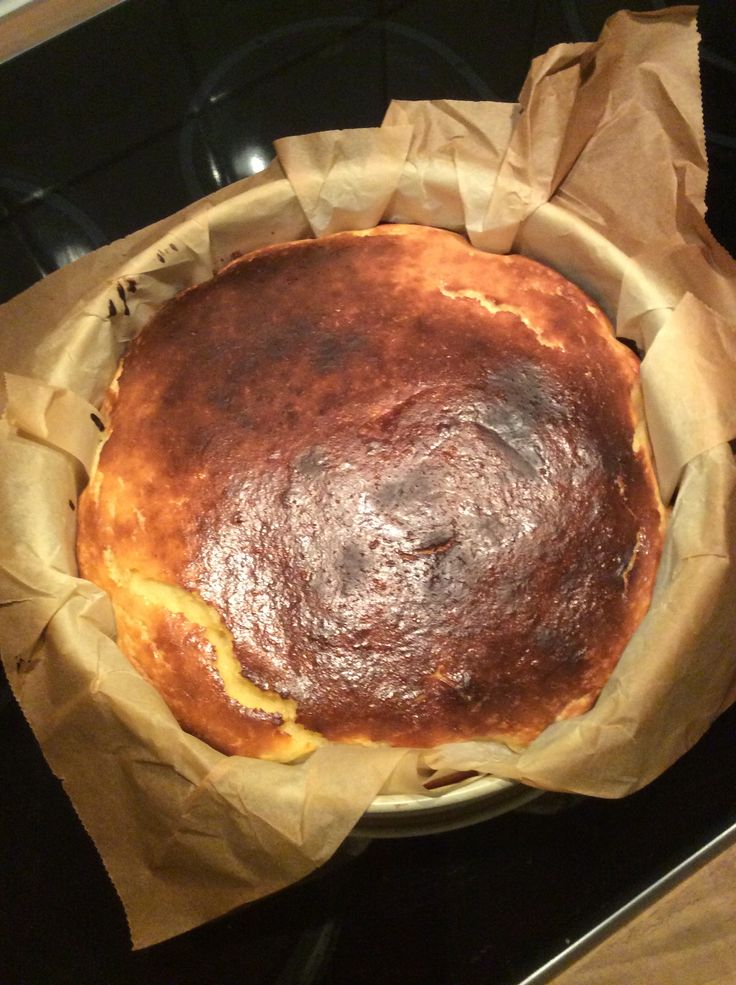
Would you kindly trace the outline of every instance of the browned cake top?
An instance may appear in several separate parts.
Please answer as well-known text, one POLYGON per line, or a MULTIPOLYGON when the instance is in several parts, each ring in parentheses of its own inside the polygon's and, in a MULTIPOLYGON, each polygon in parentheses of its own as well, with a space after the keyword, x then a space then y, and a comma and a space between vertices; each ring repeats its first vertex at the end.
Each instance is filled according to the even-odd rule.
POLYGON ((635 356, 611 338, 606 319, 584 294, 553 271, 520 256, 494 256, 473 250, 458 236, 427 228, 399 226, 269 248, 235 262, 217 277, 166 304, 133 345, 124 367, 97 478, 81 507, 79 552, 83 572, 116 594, 121 646, 160 689, 184 725, 226 751, 289 756, 279 711, 246 709, 224 686, 215 637, 227 639, 242 676, 264 690, 296 702, 296 722, 328 739, 426 746, 467 737, 501 737, 514 744, 527 742, 552 721, 590 706, 648 604, 659 551, 660 511, 645 443, 639 440, 635 356), (220 622, 215 628, 185 607, 148 600, 140 586, 179 585, 220 622))

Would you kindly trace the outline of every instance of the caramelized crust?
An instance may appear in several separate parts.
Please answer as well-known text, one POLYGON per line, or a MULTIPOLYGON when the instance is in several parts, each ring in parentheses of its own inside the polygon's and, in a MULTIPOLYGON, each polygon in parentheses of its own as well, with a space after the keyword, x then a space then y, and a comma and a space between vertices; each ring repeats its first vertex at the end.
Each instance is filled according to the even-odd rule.
POLYGON ((420 746, 483 736, 523 746, 554 720, 588 709, 648 606, 660 549, 662 517, 639 408, 637 359, 611 335, 606 318, 581 291, 550 269, 523 257, 485 255, 454 234, 422 227, 384 225, 375 230, 270 247, 235 261, 213 280, 183 293, 163 307, 131 347, 112 398, 111 428, 93 481, 81 500, 78 553, 82 572, 112 593, 121 647, 164 696, 183 726, 226 752, 290 759, 325 740, 420 746))

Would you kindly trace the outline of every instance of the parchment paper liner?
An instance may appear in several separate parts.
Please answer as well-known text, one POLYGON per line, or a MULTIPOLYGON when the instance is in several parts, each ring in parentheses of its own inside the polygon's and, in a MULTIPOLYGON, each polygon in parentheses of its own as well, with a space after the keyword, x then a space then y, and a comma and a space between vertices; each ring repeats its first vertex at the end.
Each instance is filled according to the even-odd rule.
POLYGON ((153 944, 299 879, 332 855, 380 789, 418 789, 425 768, 477 769, 542 787, 619 797, 650 781, 688 748, 734 697, 734 571, 730 559, 736 524, 736 471, 727 441, 736 435, 733 262, 712 239, 702 219, 705 172, 693 8, 676 8, 652 15, 617 15, 596 45, 562 45, 533 63, 519 104, 392 103, 381 129, 321 133, 277 142, 278 161, 261 174, 62 270, 0 310, 0 364, 6 371, 6 414, 1 424, 0 641, 8 678, 53 770, 61 777, 124 902, 135 947, 153 944), (525 223, 548 199, 631 257, 621 279, 572 236, 557 244, 560 269, 590 289, 617 318, 617 331, 645 349, 642 376, 660 483, 667 498, 680 485, 652 606, 592 712, 550 728, 521 755, 494 743, 464 743, 422 753, 327 745, 302 764, 286 766, 224 756, 182 732, 157 694, 132 669, 115 646, 112 612, 103 593, 74 575, 74 504, 100 434, 96 408, 126 344, 164 298, 208 276, 233 254, 274 242, 389 221, 421 222, 464 231, 480 248, 506 250, 524 239, 525 223))

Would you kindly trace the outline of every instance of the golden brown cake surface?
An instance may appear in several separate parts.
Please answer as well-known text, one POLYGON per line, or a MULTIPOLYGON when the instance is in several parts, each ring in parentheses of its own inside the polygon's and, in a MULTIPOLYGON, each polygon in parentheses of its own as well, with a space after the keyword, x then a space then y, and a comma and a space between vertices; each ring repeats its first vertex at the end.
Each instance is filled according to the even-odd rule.
POLYGON ((236 260, 215 278, 167 303, 134 342, 111 398, 111 426, 94 479, 82 498, 78 549, 82 573, 112 593, 121 648, 161 692, 184 727, 227 752, 289 759, 326 739, 422 746, 481 736, 524 745, 555 719, 585 710, 593 702, 648 605, 660 549, 661 512, 641 424, 636 357, 612 338, 607 320, 585 295, 555 272, 523 257, 485 255, 454 234, 421 227, 384 225, 376 230, 275 246, 236 260))

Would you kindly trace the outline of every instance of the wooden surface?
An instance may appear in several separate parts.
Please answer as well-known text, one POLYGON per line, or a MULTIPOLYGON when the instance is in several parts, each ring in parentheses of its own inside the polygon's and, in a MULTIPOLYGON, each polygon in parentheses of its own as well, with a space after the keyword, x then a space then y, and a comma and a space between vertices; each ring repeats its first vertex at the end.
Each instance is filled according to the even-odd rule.
POLYGON ((549 985, 736 985, 736 844, 704 865, 561 974, 549 980, 549 985))
POLYGON ((0 63, 5 61, 121 2, 121 0, 32 0, 0 18, 0 63))

